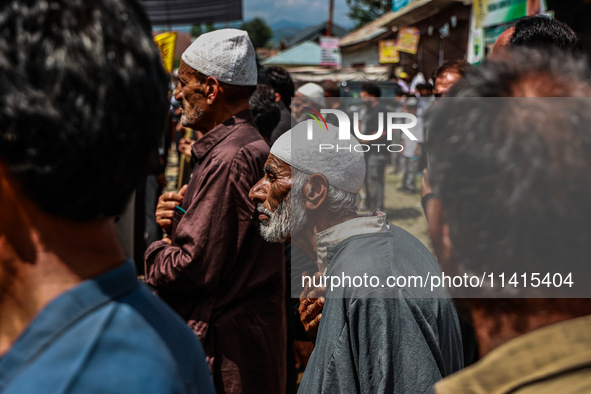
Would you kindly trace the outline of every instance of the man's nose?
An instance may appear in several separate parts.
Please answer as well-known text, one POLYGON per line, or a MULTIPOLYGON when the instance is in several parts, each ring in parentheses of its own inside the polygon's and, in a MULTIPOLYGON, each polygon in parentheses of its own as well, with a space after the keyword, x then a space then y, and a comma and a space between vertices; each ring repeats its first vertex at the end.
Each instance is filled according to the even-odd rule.
POLYGON ((265 201, 266 201, 267 197, 266 184, 265 178, 261 178, 251 189, 249 193, 249 198, 254 201, 257 202, 261 203, 265 201))

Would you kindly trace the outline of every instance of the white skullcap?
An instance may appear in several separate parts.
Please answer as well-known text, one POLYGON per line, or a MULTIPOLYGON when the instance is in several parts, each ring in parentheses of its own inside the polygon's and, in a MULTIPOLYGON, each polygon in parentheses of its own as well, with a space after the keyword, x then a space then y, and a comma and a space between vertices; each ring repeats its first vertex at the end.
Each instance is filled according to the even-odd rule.
POLYGON ((190 67, 204 75, 214 77, 220 81, 233 85, 246 86, 257 86, 257 69, 255 55, 255 51, 246 31, 234 29, 222 29, 200 35, 182 54, 182 60, 190 67))
POLYGON ((321 106, 325 105, 324 104, 324 89, 319 85, 315 83, 310 82, 303 85, 296 90, 296 94, 299 93, 321 106))
POLYGON ((320 173, 326 177, 330 185, 347 192, 358 193, 364 183, 366 168, 364 153, 355 151, 353 147, 359 144, 358 140, 350 134, 350 139, 338 140, 338 127, 328 123, 328 131, 322 122, 322 127, 315 120, 307 120, 298 124, 278 138, 271 148, 270 153, 291 166, 308 174, 320 173), (324 149, 319 153, 319 144, 332 144, 336 149, 324 149), (308 127, 309 121, 312 128, 313 136, 312 140, 308 140, 308 127), (336 150, 337 144, 340 149, 336 150), (348 150, 349 145, 352 151, 348 150))

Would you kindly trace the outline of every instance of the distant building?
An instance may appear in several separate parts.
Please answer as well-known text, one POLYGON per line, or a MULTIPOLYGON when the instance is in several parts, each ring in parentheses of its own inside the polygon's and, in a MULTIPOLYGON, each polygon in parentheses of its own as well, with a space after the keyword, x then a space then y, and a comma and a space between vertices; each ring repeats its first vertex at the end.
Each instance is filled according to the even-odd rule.
POLYGON ((340 43, 343 67, 364 68, 369 66, 388 65, 393 69, 399 67, 411 76, 421 71, 428 80, 433 71, 445 60, 465 58, 467 50, 470 26, 471 0, 416 0, 396 12, 391 11, 357 30, 352 32, 341 38, 340 43), (405 27, 416 27, 420 33, 420 38, 416 54, 399 52, 400 59, 398 63, 380 63, 379 54, 379 43, 383 40, 396 39, 399 29, 405 27))
POLYGON ((288 68, 292 67, 309 66, 320 66, 321 56, 321 52, 319 44, 312 41, 305 41, 278 53, 274 56, 264 60, 261 63, 266 66, 280 66, 288 68))
POLYGON ((354 80, 367 81, 386 81, 388 78, 389 69, 383 66, 369 67, 362 69, 324 67, 320 65, 321 61, 321 50, 319 45, 315 42, 307 41, 279 53, 275 56, 262 61, 261 64, 265 66, 279 66, 287 68, 295 82, 305 82, 309 81, 320 82, 324 80, 329 79, 337 82, 354 80))
POLYGON ((277 55, 278 51, 274 49, 264 48, 257 48, 256 51, 257 57, 261 63, 263 61, 266 59, 273 57, 277 55))

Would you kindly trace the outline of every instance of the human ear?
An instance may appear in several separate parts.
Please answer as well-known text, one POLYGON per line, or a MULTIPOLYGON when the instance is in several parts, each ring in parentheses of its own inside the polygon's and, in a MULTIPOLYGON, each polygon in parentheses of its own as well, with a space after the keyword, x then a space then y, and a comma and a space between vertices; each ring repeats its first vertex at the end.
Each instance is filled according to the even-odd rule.
POLYGON ((221 89, 219 82, 216 78, 211 77, 207 77, 206 82, 206 86, 205 90, 206 94, 207 102, 209 105, 213 104, 213 103, 217 97, 218 94, 221 89))
POLYGON ((324 175, 320 174, 312 174, 309 178, 307 183, 304 186, 304 191, 305 205, 307 209, 311 210, 315 210, 319 208, 323 204, 326 199, 327 194, 328 190, 328 181, 324 175))

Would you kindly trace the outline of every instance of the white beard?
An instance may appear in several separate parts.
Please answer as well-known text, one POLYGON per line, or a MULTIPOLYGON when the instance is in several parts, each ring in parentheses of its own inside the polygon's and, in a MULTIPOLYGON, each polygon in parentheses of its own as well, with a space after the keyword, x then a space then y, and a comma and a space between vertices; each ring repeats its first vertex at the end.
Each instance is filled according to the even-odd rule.
POLYGON ((299 206, 301 204, 291 204, 291 198, 292 192, 290 191, 274 212, 265 209, 262 204, 258 204, 257 208, 258 212, 268 215, 270 220, 261 221, 260 232, 265 241, 274 243, 285 242, 296 232, 303 228, 307 221, 307 211, 299 206))

